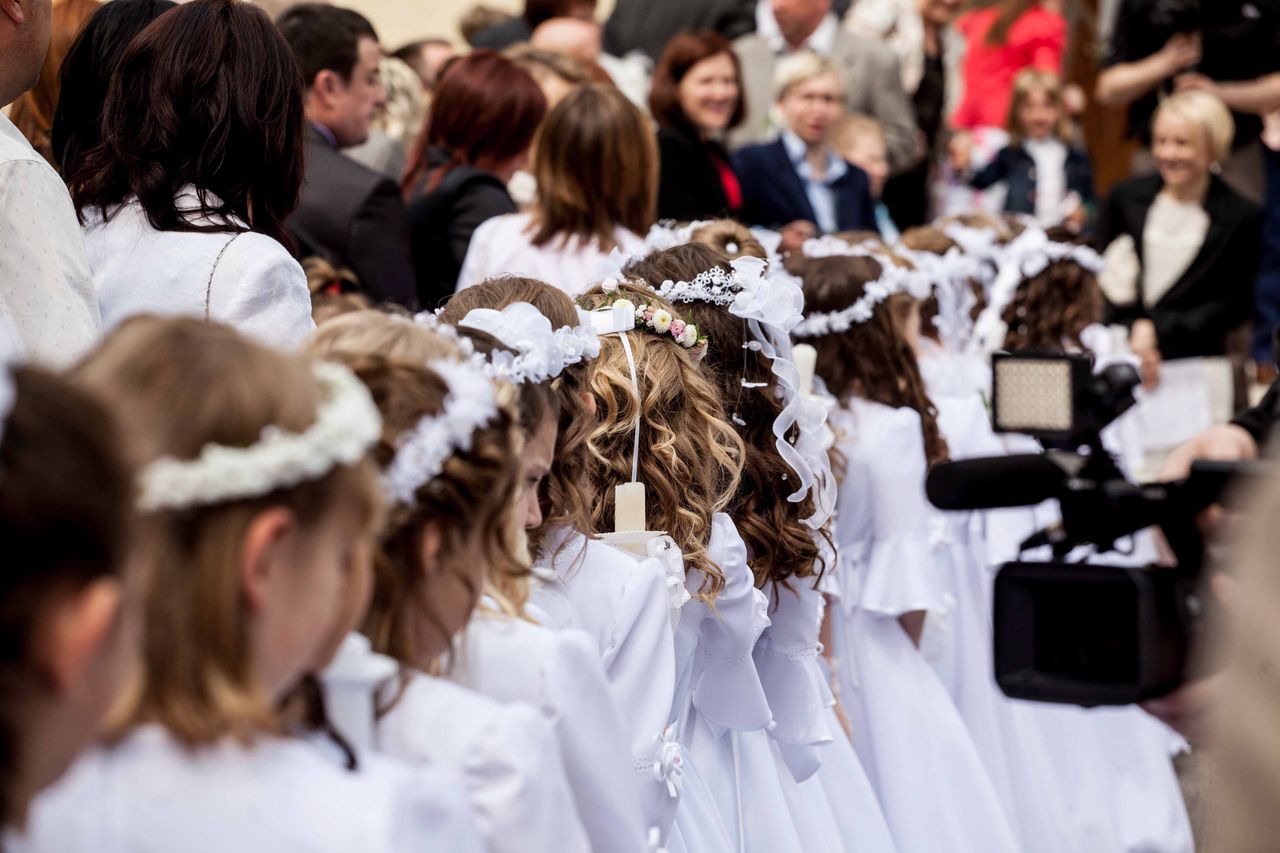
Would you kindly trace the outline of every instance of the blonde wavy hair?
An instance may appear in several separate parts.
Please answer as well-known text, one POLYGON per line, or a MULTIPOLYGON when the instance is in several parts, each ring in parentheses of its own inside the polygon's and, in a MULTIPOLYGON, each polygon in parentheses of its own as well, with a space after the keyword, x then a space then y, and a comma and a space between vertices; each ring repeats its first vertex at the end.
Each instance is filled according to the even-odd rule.
MULTIPOLYGON (((412 428, 423 415, 437 413, 440 407, 421 391, 407 403, 403 397, 409 390, 374 387, 393 365, 436 376, 423 368, 428 361, 462 357, 456 342, 404 316, 370 310, 345 314, 325 324, 309 339, 306 350, 318 356, 348 364, 369 386, 384 416, 384 430, 402 431, 412 428), (394 419, 390 424, 388 406, 407 406, 418 415, 411 422, 394 419), (382 369, 374 369, 380 360, 386 363, 382 369)), ((484 590, 498 605, 499 612, 509 616, 523 616, 530 593, 530 562, 523 530, 509 530, 495 522, 487 522, 489 533, 483 546, 489 567, 484 590)), ((397 572, 404 573, 415 557, 402 549, 398 568, 395 563, 394 547, 388 547, 398 533, 411 528, 414 537, 420 536, 425 517, 398 517, 395 511, 384 533, 379 577, 389 578, 397 572)), ((503 421, 514 416, 515 389, 504 383, 497 386, 503 421)), ((478 512, 465 523, 457 522, 445 528, 448 533, 466 534, 473 521, 483 526, 478 512)), ((390 464, 391 451, 383 446, 376 456, 382 465, 390 464)), ((519 484, 519 455, 517 450, 512 475, 519 484)), ((450 467, 438 481, 450 481, 450 467)), ((449 554, 449 545, 459 546, 460 540, 447 544, 442 553, 449 554)), ((401 659, 390 644, 386 653, 401 659)), ((438 384, 438 379, 426 381, 426 385, 438 384)), ((465 467, 458 475, 466 480, 465 467)), ((419 506, 434 506, 419 500, 419 506)), ((461 486, 456 494, 465 494, 461 486)), ((521 449, 524 442, 517 436, 521 449)))
MULTIPOLYGON (((374 463, 366 458, 351 466, 338 466, 321 478, 259 497, 181 510, 150 512, 142 521, 140 542, 145 577, 143 663, 113 716, 108 735, 117 738, 139 723, 159 723, 184 744, 205 746, 229 735, 241 740, 283 730, 283 721, 272 699, 258 684, 236 566, 249 525, 267 508, 289 508, 305 534, 336 512, 362 520, 371 539, 381 521, 382 501, 374 463)), ((194 459, 208 443, 244 448, 258 441, 265 427, 300 432, 314 423, 321 395, 308 358, 283 353, 252 341, 227 327, 195 319, 143 317, 127 320, 75 368, 72 378, 114 403, 136 464, 143 465, 161 457, 194 459)))
MULTIPOLYGON (((592 529, 598 532, 614 529, 614 487, 631 480, 633 446, 638 421, 640 431, 639 479, 646 485, 648 528, 667 532, 683 551, 686 567, 704 573, 698 596, 711 605, 725 585, 724 573, 707 555, 714 513, 725 510, 737 491, 745 450, 741 437, 723 417, 718 393, 690 352, 669 336, 638 330, 627 333, 636 363, 638 394, 633 385, 625 352, 617 335, 604 335, 591 384, 600 420, 590 439, 588 474, 596 499, 592 509, 592 529)), ((578 298, 585 308, 603 307, 624 296, 637 304, 654 304, 679 317, 681 313, 644 288, 624 282, 616 293, 606 294, 597 287, 578 298)))

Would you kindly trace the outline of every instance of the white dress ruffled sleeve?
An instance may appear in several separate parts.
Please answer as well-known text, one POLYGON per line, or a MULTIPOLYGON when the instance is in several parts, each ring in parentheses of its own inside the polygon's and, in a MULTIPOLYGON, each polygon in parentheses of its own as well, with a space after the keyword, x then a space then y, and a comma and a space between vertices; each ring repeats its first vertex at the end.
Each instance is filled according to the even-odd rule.
POLYGON ((841 489, 841 559, 856 564, 847 566, 858 583, 856 605, 864 610, 894 617, 921 610, 938 617, 951 608, 946 582, 938 567, 930 532, 931 508, 924 493, 926 467, 920 417, 915 411, 857 399, 851 401, 853 441, 843 444, 849 468, 841 489))
POLYGON ((456 657, 449 679, 503 703, 526 702, 540 710, 555 732, 567 778, 593 850, 642 853, 647 830, 641 815, 639 773, 647 782, 656 771, 649 763, 634 768, 620 714, 604 675, 595 646, 586 634, 576 629, 559 631, 493 613, 477 612, 456 645, 456 657))
POLYGON ((463 778, 478 828, 489 853, 587 853, 591 848, 564 771, 556 738, 538 710, 524 703, 505 705, 445 680, 420 673, 412 673, 392 708, 378 721, 377 746, 385 753, 404 760, 429 761, 454 770, 463 778))

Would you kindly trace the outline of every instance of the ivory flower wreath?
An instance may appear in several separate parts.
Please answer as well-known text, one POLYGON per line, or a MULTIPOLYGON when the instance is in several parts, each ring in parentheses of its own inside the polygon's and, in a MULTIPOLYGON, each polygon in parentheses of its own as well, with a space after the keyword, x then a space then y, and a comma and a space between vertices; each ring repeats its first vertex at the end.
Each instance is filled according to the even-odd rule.
POLYGON ((558 377, 566 367, 598 356, 600 347, 598 337, 584 313, 579 311, 579 324, 573 327, 566 326, 553 331, 550 320, 531 303, 517 302, 498 310, 485 308, 473 309, 458 324, 459 328, 485 332, 515 352, 496 351, 489 356, 485 369, 490 376, 516 384, 528 382, 541 383, 558 377))
POLYGON ((630 311, 634 314, 636 327, 644 328, 661 336, 669 336, 684 348, 689 350, 699 360, 705 355, 708 344, 708 338, 700 332, 696 324, 673 316, 664 309, 646 304, 636 305, 628 299, 617 299, 612 306, 615 310, 621 309, 630 311))
POLYGON ((791 335, 797 339, 821 337, 846 332, 854 325, 864 323, 871 319, 877 306, 896 293, 908 293, 917 299, 925 299, 930 293, 928 277, 916 270, 898 266, 888 255, 850 248, 849 256, 870 257, 881 265, 881 274, 879 278, 864 285, 862 296, 846 308, 831 312, 813 312, 805 315, 804 319, 792 329, 791 335))
POLYGON ((471 364, 446 360, 429 362, 428 367, 444 379, 448 390, 441 413, 422 417, 413 429, 401 434, 397 440, 395 456, 382 475, 384 491, 392 501, 400 505, 414 506, 418 489, 441 474, 449 457, 456 453, 470 450, 475 432, 494 419, 497 413, 497 402, 493 384, 484 372, 471 364))
POLYGON ((159 458, 146 466, 140 475, 139 507, 144 511, 175 510, 260 496, 321 477, 337 466, 354 464, 373 446, 381 432, 381 417, 365 386, 346 367, 321 361, 312 367, 323 397, 313 424, 301 433, 287 432, 273 425, 264 428, 258 441, 246 448, 207 443, 194 459, 159 458))

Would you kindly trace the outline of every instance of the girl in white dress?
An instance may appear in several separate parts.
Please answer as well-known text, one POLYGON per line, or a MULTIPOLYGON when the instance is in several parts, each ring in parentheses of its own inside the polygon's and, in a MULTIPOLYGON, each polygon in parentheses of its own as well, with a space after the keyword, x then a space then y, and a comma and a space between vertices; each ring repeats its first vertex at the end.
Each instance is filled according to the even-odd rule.
POLYGON ((803 296, 797 283, 784 277, 765 278, 763 259, 743 256, 729 264, 721 253, 696 242, 658 251, 623 268, 688 314, 719 345, 711 347, 703 367, 717 385, 723 417, 734 425, 747 446, 743 475, 726 511, 742 538, 755 585, 768 602, 769 623, 752 653, 774 718, 765 739, 752 732, 729 735, 728 741, 743 756, 771 752, 780 791, 803 850, 889 850, 894 848, 875 797, 837 718, 834 701, 819 663, 819 631, 824 600, 818 586, 825 527, 833 505, 834 486, 819 435, 825 414, 820 405, 801 401, 786 328, 800 319, 803 296))
POLYGON ((655 137, 645 115, 611 84, 581 84, 546 115, 534 141, 533 173, 538 193, 528 211, 487 219, 474 232, 458 278, 458 292, 497 275, 514 274, 549 282, 576 296, 599 278, 597 269, 615 248, 627 253, 643 251, 645 234, 655 219, 658 161, 655 137))
POLYGON ((0 780, 0 847, 9 850, 26 824, 29 802, 39 791, 56 782, 86 746, 126 680, 137 653, 137 608, 130 603, 140 579, 131 562, 133 470, 127 462, 119 428, 107 407, 66 380, 32 367, 0 367, 0 523, 9 567, 0 576, 0 596, 6 603, 0 634, 13 642, 0 665, 0 780))
POLYGON ((126 323, 77 369, 77 379, 114 401, 142 465, 138 499, 144 517, 145 631, 141 670, 118 707, 104 745, 88 754, 35 805, 24 850, 54 851, 397 850, 479 850, 479 839, 453 777, 425 766, 370 761, 349 772, 307 739, 286 736, 287 719, 278 709, 304 675, 324 665, 346 608, 344 601, 367 553, 382 503, 373 467, 366 456, 381 429, 379 415, 363 386, 344 368, 288 356, 250 342, 226 327, 188 319, 137 318, 126 323))
POLYGON ((767 620, 745 559, 745 550, 730 519, 720 512, 734 493, 744 448, 734 430, 720 417, 716 389, 701 373, 698 361, 713 346, 638 282, 612 283, 584 294, 583 303, 605 312, 615 333, 604 335, 591 389, 602 419, 591 439, 590 486, 601 497, 593 511, 593 529, 603 532, 615 529, 615 487, 636 481, 646 485, 646 527, 669 535, 683 556, 682 584, 688 599, 679 608, 676 626, 677 692, 669 710, 667 741, 680 759, 682 793, 669 849, 681 851, 781 850, 796 849, 796 840, 766 747, 763 761, 738 761, 714 742, 740 731, 762 736, 772 717, 750 653, 767 620))
POLYGON ((911 298, 900 294, 908 280, 896 265, 870 257, 809 259, 801 267, 808 314, 793 333, 818 349, 818 372, 841 403, 834 422, 842 466, 837 529, 842 592, 840 607, 830 614, 838 677, 853 726, 855 746, 878 793, 899 850, 1021 850, 1003 805, 958 711, 925 654, 945 649, 954 594, 932 537, 923 483, 928 463, 945 458, 947 451, 908 342, 895 327, 890 302, 911 298))
MULTIPOLYGON (((506 661, 489 642, 454 644, 481 608, 509 608, 512 579, 528 575, 519 528, 524 509, 520 459, 521 443, 513 386, 493 383, 475 364, 461 363, 457 344, 412 322, 370 311, 342 317, 321 329, 310 348, 351 365, 383 411, 384 431, 376 453, 392 506, 376 559, 379 570, 365 632, 374 651, 399 663, 400 674, 379 685, 361 709, 366 720, 375 716, 373 742, 378 749, 397 757, 440 762, 461 774, 488 850, 592 850, 560 757, 571 754, 533 705, 518 700, 546 700, 538 675, 546 661, 528 656, 506 661), (494 684, 510 677, 516 694, 491 698, 446 679, 473 649, 488 665, 469 664, 494 684)), ((591 682, 589 669, 577 682, 607 697, 602 676, 591 682)), ((566 704, 572 721, 580 722, 581 710, 566 704)), ((637 839, 643 834, 637 819, 629 829, 637 839)), ((566 701, 557 683, 555 700, 566 701)))
MULTIPOLYGON (((548 363, 564 361, 559 374, 537 382, 552 392, 559 417, 550 462, 526 457, 528 485, 536 485, 541 522, 527 532, 535 563, 529 609, 541 624, 556 629, 579 628, 592 639, 622 718, 633 768, 651 768, 658 762, 674 689, 674 655, 665 567, 656 560, 638 560, 589 535, 595 492, 589 490, 584 479, 588 460, 587 439, 598 421, 589 386, 594 364, 577 337, 562 330, 574 330, 583 320, 565 292, 537 279, 503 275, 457 293, 440 313, 440 321, 456 325, 474 309, 502 310, 519 301, 532 305, 549 321, 563 347, 548 363)), ((666 783, 646 770, 640 777, 641 808, 646 827, 657 827, 664 838, 674 818, 676 804, 666 783)))

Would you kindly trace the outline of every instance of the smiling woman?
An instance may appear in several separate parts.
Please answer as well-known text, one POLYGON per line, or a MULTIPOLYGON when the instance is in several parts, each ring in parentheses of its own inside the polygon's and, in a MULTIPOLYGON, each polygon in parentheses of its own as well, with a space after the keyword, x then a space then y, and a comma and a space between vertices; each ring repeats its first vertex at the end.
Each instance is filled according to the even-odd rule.
POLYGON ((657 137, 661 163, 658 197, 658 219, 692 220, 709 219, 735 214, 742 204, 741 186, 717 137, 742 123, 745 113, 739 64, 727 40, 712 31, 682 33, 672 38, 656 69, 650 95, 650 111, 659 125, 657 137))

